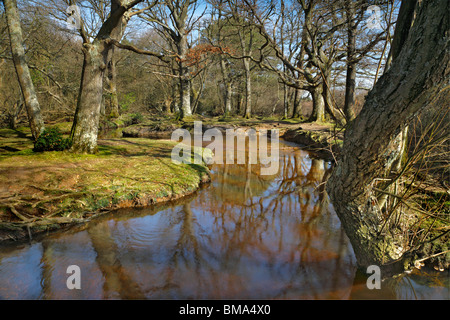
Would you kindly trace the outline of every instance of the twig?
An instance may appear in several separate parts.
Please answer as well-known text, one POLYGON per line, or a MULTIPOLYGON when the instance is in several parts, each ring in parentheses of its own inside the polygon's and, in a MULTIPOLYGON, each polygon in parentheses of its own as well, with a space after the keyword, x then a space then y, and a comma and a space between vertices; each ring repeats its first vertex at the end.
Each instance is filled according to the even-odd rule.
POLYGON ((437 256, 450 252, 450 250, 446 250, 448 251, 445 251, 435 254, 432 255, 418 260, 415 261, 417 262, 421 262, 437 256))
POLYGON ((20 219, 25 222, 30 220, 28 219, 17 211, 13 205, 8 205, 8 207, 14 215, 15 215, 20 219))
POLYGON ((32 208, 34 208, 39 205, 47 202, 51 202, 51 201, 63 199, 69 196, 75 195, 79 196, 84 194, 88 192, 78 192, 74 191, 74 192, 64 194, 56 197, 50 198, 45 199, 37 202, 32 205, 32 208))

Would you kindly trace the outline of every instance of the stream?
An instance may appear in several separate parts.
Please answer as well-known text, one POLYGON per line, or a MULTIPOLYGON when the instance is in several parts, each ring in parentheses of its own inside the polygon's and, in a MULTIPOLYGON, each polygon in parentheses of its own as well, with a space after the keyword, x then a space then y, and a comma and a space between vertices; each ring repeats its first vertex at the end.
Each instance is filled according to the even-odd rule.
POLYGON ((383 281, 380 289, 369 290, 366 285, 367 275, 357 271, 354 253, 331 203, 323 190, 322 179, 330 167, 330 163, 318 158, 291 143, 281 142, 279 170, 275 175, 260 175, 259 165, 211 165, 212 181, 192 195, 176 201, 144 208, 119 209, 84 225, 25 243, 0 245, 0 299, 450 299, 449 273, 430 270, 421 270, 383 281), (65 284, 69 276, 66 269, 71 265, 78 265, 81 273, 81 289, 69 290, 65 284))

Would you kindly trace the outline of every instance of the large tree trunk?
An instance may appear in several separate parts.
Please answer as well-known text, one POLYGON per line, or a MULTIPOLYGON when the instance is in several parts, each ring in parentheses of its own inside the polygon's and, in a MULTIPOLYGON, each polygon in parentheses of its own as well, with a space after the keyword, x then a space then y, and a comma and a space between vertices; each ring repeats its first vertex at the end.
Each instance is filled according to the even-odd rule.
POLYGON ((44 130, 44 122, 41 113, 40 107, 25 57, 25 53, 23 45, 22 29, 20 23, 20 18, 17 6, 16 0, 3 0, 5 9, 12 53, 13 61, 16 72, 23 97, 28 116, 29 124, 33 138, 35 141, 44 130))
POLYGON ((343 120, 341 114, 342 112, 335 107, 335 103, 333 101, 331 90, 329 86, 330 82, 330 77, 329 73, 330 69, 328 69, 328 71, 323 73, 323 79, 324 81, 322 85, 323 87, 323 93, 322 93, 324 101, 325 110, 329 115, 337 124, 344 125, 345 122, 343 120))
POLYGON ((319 86, 313 87, 310 91, 310 92, 312 96, 313 104, 313 108, 312 113, 309 119, 309 121, 316 122, 324 122, 325 120, 325 103, 323 95, 323 89, 322 85, 317 85, 319 86))
POLYGON ((189 70, 186 64, 186 57, 188 48, 187 43, 187 35, 182 27, 179 31, 180 40, 178 44, 177 42, 177 47, 179 58, 180 82, 180 99, 181 117, 192 116, 191 103, 191 95, 190 97, 191 89, 191 81, 190 77, 189 70))
MULTIPOLYGON (((372 91, 368 95, 362 111, 349 126, 346 132, 341 156, 327 184, 327 188, 338 215, 352 244, 359 266, 364 268, 370 265, 379 265, 386 275, 403 271, 405 264, 410 258, 410 254, 406 254, 404 239, 381 228, 384 220, 376 201, 377 193, 374 187, 378 178, 384 178, 390 171, 402 148, 402 140, 401 131, 411 118, 440 95, 446 95, 444 101, 450 100, 449 87, 450 66, 449 61, 449 20, 450 2, 446 0, 415 0, 416 6, 413 13, 416 17, 407 38, 402 45, 399 55, 394 59, 390 68, 379 80, 372 91)), ((403 1, 398 20, 400 24, 406 19, 412 18, 403 9, 406 5, 411 5, 410 1, 403 1)))
POLYGON ((95 153, 97 150, 97 142, 100 113, 102 105, 103 91, 103 77, 107 59, 106 58, 107 52, 106 44, 102 41, 96 41, 92 44, 88 45, 83 49, 84 57, 82 83, 71 135, 72 139, 72 146, 71 151, 79 153, 95 153))
POLYGON ((100 113, 102 105, 103 91, 103 81, 106 67, 112 56, 111 50, 113 45, 110 39, 116 40, 120 40, 123 34, 127 24, 128 18, 124 16, 127 10, 126 6, 122 6, 120 0, 113 0, 111 3, 111 13, 100 29, 96 37, 91 44, 87 43, 83 43, 83 50, 84 58, 80 89, 74 120, 71 133, 72 144, 71 151, 79 153, 95 153, 97 150, 97 140, 98 134, 100 113))

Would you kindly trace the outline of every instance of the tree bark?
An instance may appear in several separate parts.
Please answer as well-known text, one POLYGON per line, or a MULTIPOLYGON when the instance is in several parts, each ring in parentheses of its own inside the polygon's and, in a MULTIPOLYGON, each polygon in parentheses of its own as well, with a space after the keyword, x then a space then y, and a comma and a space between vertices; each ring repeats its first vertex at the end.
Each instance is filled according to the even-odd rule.
POLYGON ((355 14, 355 10, 353 6, 353 3, 349 3, 346 9, 347 17, 348 21, 347 34, 347 62, 346 83, 345 90, 344 113, 347 123, 352 121, 355 117, 354 109, 356 97, 355 88, 356 90, 357 62, 355 59, 356 49, 356 38, 357 26, 353 20, 355 14))
POLYGON ((85 45, 84 52, 82 84, 71 134, 72 142, 71 152, 80 153, 95 153, 97 150, 97 140, 99 125, 100 113, 102 105, 103 93, 103 77, 107 59, 106 58, 107 52, 106 44, 102 41, 94 41, 94 44, 85 45))
POLYGON ((173 77, 171 81, 171 91, 172 99, 171 108, 173 113, 178 114, 180 113, 180 109, 179 104, 180 100, 179 95, 180 90, 179 89, 179 85, 180 81, 177 77, 179 76, 179 71, 176 64, 175 60, 171 60, 171 70, 173 77))
POLYGON ((314 87, 310 90, 311 96, 312 94, 313 106, 313 110, 311 115, 309 119, 309 121, 314 122, 324 122, 325 120, 325 103, 323 95, 323 89, 322 85, 317 85, 319 86, 314 87))
POLYGON ((283 85, 283 119, 287 119, 288 118, 289 108, 288 87, 285 85, 283 85))
POLYGON ((243 61, 244 65, 245 77, 245 109, 244 118, 248 119, 251 118, 252 112, 252 102, 251 95, 252 97, 251 83, 250 62, 248 58, 244 58, 243 61))
POLYGON ((13 106, 11 111, 9 113, 9 128, 12 129, 16 129, 17 127, 17 125, 18 117, 21 111, 24 104, 23 103, 23 99, 18 100, 13 106))
MULTIPOLYGON (((244 118, 249 119, 252 115, 252 98, 251 79, 250 62, 250 58, 243 58, 243 62, 245 78, 245 107, 244 118)), ((242 30, 239 30, 239 37, 241 45, 242 55, 245 56, 251 56, 252 52, 253 34, 252 30, 250 30, 249 37, 249 43, 247 47, 245 29, 242 30)))
POLYGON ((345 122, 343 120, 341 114, 342 112, 335 107, 335 103, 333 103, 333 100, 332 95, 330 91, 330 77, 329 72, 323 74, 323 93, 322 93, 324 101, 325 106, 325 110, 329 115, 337 124, 344 125, 345 122))
POLYGON ((220 56, 220 62, 222 77, 224 85, 225 92, 224 93, 224 105, 225 115, 230 115, 232 110, 232 82, 229 78, 229 74, 226 62, 224 58, 225 57, 220 56))
MULTIPOLYGON (((411 255, 402 237, 391 233, 387 230, 381 233, 383 219, 376 201, 377 192, 373 189, 377 178, 382 178, 387 175, 401 151, 402 141, 400 133, 403 128, 413 116, 441 95, 445 95, 445 101, 449 101, 450 65, 449 60, 449 35, 450 25, 449 20, 450 2, 446 0, 415 0, 416 6, 414 13, 416 17, 407 37, 388 71, 382 76, 367 97, 362 111, 349 126, 346 132, 342 152, 336 167, 328 180, 327 189, 335 207, 337 213, 352 244, 359 266, 363 268, 372 265, 380 266, 385 275, 403 271, 411 255)), ((403 0, 398 20, 400 24, 411 16, 405 13, 404 7, 412 3, 403 0)))
POLYGON ((105 80, 105 89, 108 94, 109 98, 109 105, 108 116, 111 118, 116 118, 120 116, 119 108, 119 104, 117 90, 116 64, 115 55, 115 47, 113 46, 110 51, 110 56, 108 60, 107 67, 107 72, 105 80))
POLYGON ((299 118, 301 115, 301 98, 300 89, 296 88, 294 88, 294 92, 293 107, 292 118, 299 118))
POLYGON ((190 101, 191 99, 190 95, 191 87, 191 82, 190 77, 189 70, 186 64, 186 56, 188 48, 187 45, 187 35, 182 27, 179 31, 179 36, 180 40, 177 44, 177 47, 179 59, 180 81, 180 100, 181 118, 192 115, 191 105, 190 101))
POLYGON ((16 0, 3 0, 3 2, 5 9, 9 34, 13 61, 27 112, 31 133, 35 141, 44 130, 44 122, 41 113, 40 107, 25 56, 25 51, 23 45, 23 39, 19 13, 17 6, 16 0))
POLYGON ((109 39, 120 40, 128 23, 128 19, 125 14, 129 8, 125 6, 118 0, 113 0, 111 3, 111 13, 100 29, 95 39, 90 43, 83 43, 83 55, 84 53, 83 68, 79 95, 71 133, 72 144, 71 151, 78 153, 95 153, 97 150, 97 142, 100 114, 102 104, 104 80, 104 76, 107 65, 111 58, 113 44, 109 39))

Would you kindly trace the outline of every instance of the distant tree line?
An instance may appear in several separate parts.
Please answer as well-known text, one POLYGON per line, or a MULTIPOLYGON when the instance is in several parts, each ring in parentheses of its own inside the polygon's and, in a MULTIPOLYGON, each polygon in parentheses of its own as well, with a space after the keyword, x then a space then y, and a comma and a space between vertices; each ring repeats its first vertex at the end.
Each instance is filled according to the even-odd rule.
POLYGON ((272 116, 322 122, 330 119, 342 124, 352 121, 360 108, 364 95, 372 86, 387 60, 398 7, 397 1, 309 0, 186 0, 182 1, 118 0, 103 1, 37 0, 27 1, 5 0, 0 22, 1 89, 0 96, 3 123, 14 127, 22 110, 26 110, 34 138, 43 130, 45 121, 73 121, 72 135, 72 151, 95 152, 99 121, 103 118, 116 118, 122 113, 136 112, 145 114, 176 115, 181 119, 196 114, 216 116, 272 116), (379 11, 375 12, 370 5, 376 5, 379 11), (371 19, 379 23, 373 28, 371 19))

